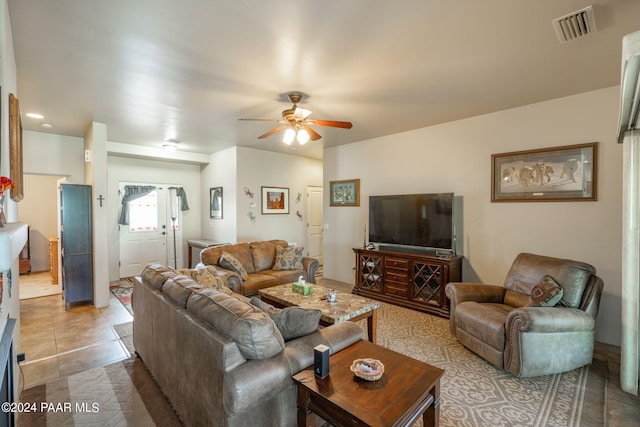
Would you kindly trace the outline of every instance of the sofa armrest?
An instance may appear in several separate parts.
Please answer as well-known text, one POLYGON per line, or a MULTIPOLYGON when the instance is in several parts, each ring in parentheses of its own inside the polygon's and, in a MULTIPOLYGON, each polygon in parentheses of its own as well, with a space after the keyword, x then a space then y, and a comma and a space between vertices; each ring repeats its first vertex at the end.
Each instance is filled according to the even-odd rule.
POLYGON ((315 276, 319 267, 319 262, 317 259, 309 257, 303 257, 302 261, 304 270, 307 274, 307 282, 315 284, 316 282, 315 276))
MULTIPOLYGON (((243 282, 241 276, 237 272, 230 270, 224 268, 219 265, 214 265, 217 271, 218 276, 222 278, 224 285, 231 289, 234 293, 241 293, 240 291, 242 283, 243 282)), ((202 268, 206 268, 208 264, 201 262, 194 267, 197 269, 202 268)))
POLYGON ((450 333, 456 337, 456 305, 465 301, 474 301, 480 303, 503 303, 506 289, 502 286, 460 282, 451 282, 446 285, 445 292, 447 297, 450 301, 449 321, 450 333))
POLYGON ((241 293, 242 280, 241 276, 237 273, 233 271, 225 269, 219 266, 216 266, 218 274, 224 281, 226 286, 236 293, 241 293))
POLYGON ((504 297, 506 290, 504 287, 495 285, 488 285, 475 283, 453 282, 446 285, 446 294, 452 303, 459 303, 465 301, 474 301, 480 303, 501 303, 504 301, 504 297))
POLYGON ((559 307, 521 307, 510 312, 506 321, 506 334, 526 332, 544 333, 565 332, 575 332, 592 331, 595 327, 595 319, 589 314, 579 309, 559 307))
POLYGON ((519 377, 527 377, 544 375, 571 370, 588 364, 592 361, 595 331, 595 319, 589 314, 579 309, 559 307, 521 307, 510 312, 506 319, 505 328, 506 340, 504 354, 504 369, 519 377))
POLYGON ((332 354, 364 338, 364 331, 356 324, 352 322, 344 322, 319 329, 310 334, 287 342, 284 351, 273 357, 261 360, 251 360, 226 373, 224 384, 224 405, 226 410, 233 414, 244 412, 259 402, 265 401, 271 398, 287 387, 293 387, 292 376, 313 364, 314 353, 313 348, 320 343, 329 346, 332 354))

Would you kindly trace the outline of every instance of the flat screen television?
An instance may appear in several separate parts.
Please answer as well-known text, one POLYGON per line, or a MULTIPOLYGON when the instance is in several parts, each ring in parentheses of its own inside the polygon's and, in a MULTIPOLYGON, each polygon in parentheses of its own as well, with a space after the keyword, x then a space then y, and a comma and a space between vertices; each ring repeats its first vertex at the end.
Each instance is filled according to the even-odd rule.
POLYGON ((388 245, 415 247, 422 249, 443 250, 455 251, 454 222, 454 193, 438 193, 436 194, 385 195, 369 196, 369 229, 368 238, 370 243, 388 245))

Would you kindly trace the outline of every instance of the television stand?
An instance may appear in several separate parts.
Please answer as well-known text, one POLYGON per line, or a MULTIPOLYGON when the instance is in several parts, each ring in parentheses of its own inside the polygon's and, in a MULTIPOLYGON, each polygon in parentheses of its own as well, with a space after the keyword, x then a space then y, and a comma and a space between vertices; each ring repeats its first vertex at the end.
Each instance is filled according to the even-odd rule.
POLYGON ((371 249, 354 248, 356 259, 356 272, 355 283, 352 293, 447 318, 449 317, 449 301, 445 293, 446 285, 450 282, 461 282, 462 256, 440 256, 424 251, 413 251, 402 248, 381 248, 377 250, 371 249))

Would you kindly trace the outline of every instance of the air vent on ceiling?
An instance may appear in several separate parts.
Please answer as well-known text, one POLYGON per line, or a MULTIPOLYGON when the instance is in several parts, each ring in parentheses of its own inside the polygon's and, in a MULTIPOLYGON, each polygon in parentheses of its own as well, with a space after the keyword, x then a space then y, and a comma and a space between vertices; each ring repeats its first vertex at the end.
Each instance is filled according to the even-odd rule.
POLYGON ((552 22, 557 35, 561 43, 565 43, 587 35, 596 32, 596 27, 594 14, 592 5, 559 18, 554 19, 552 22))

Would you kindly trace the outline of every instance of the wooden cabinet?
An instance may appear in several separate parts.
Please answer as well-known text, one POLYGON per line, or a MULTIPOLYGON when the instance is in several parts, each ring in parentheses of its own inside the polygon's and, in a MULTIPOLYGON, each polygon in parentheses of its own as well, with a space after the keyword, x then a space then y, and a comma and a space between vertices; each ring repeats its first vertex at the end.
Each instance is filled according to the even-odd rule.
POLYGON ((52 235, 49 239, 49 257, 50 269, 52 284, 58 284, 59 279, 58 278, 59 273, 58 266, 58 238, 52 235))
POLYGON ((19 274, 28 273, 32 272, 31 271, 30 246, 30 227, 28 227, 27 237, 27 241, 25 245, 19 255, 19 274))
POLYGON ((354 248, 356 259, 356 275, 353 293, 447 318, 449 317, 449 302, 445 293, 447 283, 461 280, 462 256, 448 257, 441 257, 425 253, 390 249, 380 250, 374 250, 354 248))
POLYGON ((63 296, 66 308, 72 303, 81 302, 89 302, 93 303, 94 295, 92 221, 92 189, 90 185, 67 184, 60 184, 60 231, 60 246, 62 282, 63 296))

